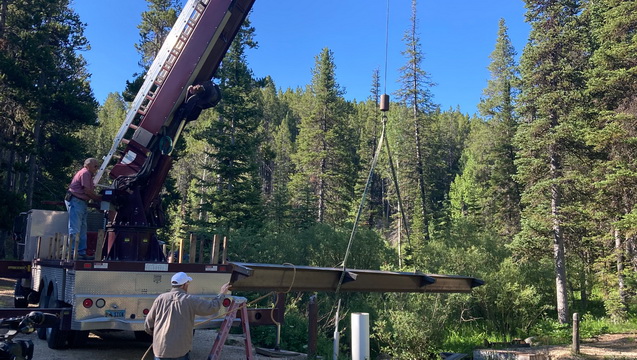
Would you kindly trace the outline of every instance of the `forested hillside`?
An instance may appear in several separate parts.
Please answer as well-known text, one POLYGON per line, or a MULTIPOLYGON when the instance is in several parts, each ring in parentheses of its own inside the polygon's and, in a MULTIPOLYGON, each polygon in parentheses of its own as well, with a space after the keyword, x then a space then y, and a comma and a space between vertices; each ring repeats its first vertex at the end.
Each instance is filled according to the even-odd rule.
MULTIPOLYGON (((322 353, 328 356, 337 300, 342 299, 341 316, 357 310, 371 313, 375 350, 397 359, 424 358, 440 350, 454 350, 489 339, 507 339, 536 335, 549 324, 556 328, 569 322, 574 311, 584 314, 585 321, 602 318, 620 323, 634 319, 637 256, 637 2, 617 0, 525 0, 531 32, 525 49, 513 49, 504 19, 500 21, 489 68, 492 77, 485 85, 477 116, 470 116, 457 109, 442 109, 432 100, 435 86, 423 63, 424 53, 418 33, 419 18, 413 0, 411 23, 405 24, 400 89, 392 95, 389 112, 379 111, 381 91, 379 70, 369 69, 369 99, 348 102, 335 74, 334 54, 328 47, 316 54, 311 83, 296 89, 279 89, 274 78, 255 79, 244 52, 258 43, 258 31, 246 21, 213 81, 221 85, 223 100, 188 126, 176 146, 176 159, 162 197, 170 225, 161 231, 162 240, 172 244, 194 232, 210 246, 213 234, 228 236, 230 261, 321 266, 411 271, 472 276, 486 281, 470 295, 402 294, 319 294, 322 353), (363 197, 359 223, 348 258, 344 258, 363 197), (385 145, 379 144, 385 124, 385 145), (370 171, 376 152, 378 164, 370 171)), ((44 202, 61 200, 70 177, 86 157, 105 155, 139 83, 133 79, 99 106, 93 96, 81 50, 88 48, 81 21, 65 0, 38 1, 0 0, 0 236, 5 240, 4 256, 12 256, 10 233, 15 214, 33 208, 63 209, 44 202)), ((148 0, 149 9, 140 27, 140 64, 147 67, 176 15, 174 0, 148 0)), ((290 294, 282 348, 303 350, 308 294, 290 294)), ((347 321, 338 328, 347 336, 347 321)))

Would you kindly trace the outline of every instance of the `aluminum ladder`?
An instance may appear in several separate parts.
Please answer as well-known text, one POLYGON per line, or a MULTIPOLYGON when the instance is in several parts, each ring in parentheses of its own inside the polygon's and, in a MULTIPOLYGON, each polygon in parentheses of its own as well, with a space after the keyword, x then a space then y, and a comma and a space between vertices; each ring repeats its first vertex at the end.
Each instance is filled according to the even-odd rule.
POLYGON ((127 112, 126 118, 115 137, 111 148, 107 155, 103 157, 103 162, 93 179, 95 185, 98 184, 112 158, 122 143, 127 144, 129 140, 125 138, 129 129, 137 130, 137 126, 134 122, 139 123, 139 119, 145 115, 147 110, 152 104, 155 98, 155 94, 162 86, 166 77, 173 67, 186 43, 189 39, 203 12, 209 0, 189 0, 168 35, 147 73, 143 84, 127 112))

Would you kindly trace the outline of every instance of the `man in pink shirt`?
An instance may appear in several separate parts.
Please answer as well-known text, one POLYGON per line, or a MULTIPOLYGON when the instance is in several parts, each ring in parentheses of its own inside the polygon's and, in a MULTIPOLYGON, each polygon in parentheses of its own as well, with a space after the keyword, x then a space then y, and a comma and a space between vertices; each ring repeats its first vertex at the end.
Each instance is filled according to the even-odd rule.
POLYGON ((95 193, 93 181, 93 177, 99 168, 98 161, 94 158, 87 158, 84 163, 84 167, 75 174, 70 184, 65 200, 69 218, 68 229, 72 252, 76 237, 79 233, 78 258, 82 260, 92 260, 95 258, 86 254, 87 242, 87 229, 88 203, 90 200, 101 201, 101 196, 95 193))

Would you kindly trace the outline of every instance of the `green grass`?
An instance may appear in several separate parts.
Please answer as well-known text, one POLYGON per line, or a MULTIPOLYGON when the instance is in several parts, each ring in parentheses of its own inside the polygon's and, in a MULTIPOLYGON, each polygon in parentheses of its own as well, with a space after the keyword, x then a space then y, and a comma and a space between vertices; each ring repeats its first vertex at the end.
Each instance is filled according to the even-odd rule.
MULTIPOLYGON (((453 330, 448 333, 442 346, 443 351, 448 351, 460 353, 470 353, 476 348, 485 347, 485 341, 493 343, 507 342, 509 338, 503 334, 497 334, 489 333, 483 329, 468 326, 457 330, 453 330)), ((615 322, 608 318, 595 318, 587 314, 580 322, 580 339, 592 338, 603 334, 626 333, 637 333, 637 319, 632 318, 624 322, 615 322)), ((572 324, 560 324, 556 321, 552 320, 542 320, 536 324, 528 334, 519 334, 519 338, 523 339, 531 336, 535 337, 540 345, 561 345, 570 344, 572 340, 572 324)))

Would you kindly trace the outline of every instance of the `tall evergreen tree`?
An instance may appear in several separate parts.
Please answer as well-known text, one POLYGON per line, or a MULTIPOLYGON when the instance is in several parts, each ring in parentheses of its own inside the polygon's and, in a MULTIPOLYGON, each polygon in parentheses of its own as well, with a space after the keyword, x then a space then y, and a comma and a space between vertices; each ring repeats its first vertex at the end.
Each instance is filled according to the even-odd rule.
POLYGON ((594 121, 587 139, 600 155, 591 177, 597 191, 591 205, 601 223, 610 225, 598 230, 603 244, 614 244, 614 248, 617 277, 617 291, 611 292, 612 296, 606 299, 607 309, 612 316, 618 318, 626 318, 629 291, 625 276, 630 273, 626 267, 632 258, 632 270, 637 269, 636 246, 637 213, 635 188, 637 187, 637 155, 634 147, 637 118, 637 44, 634 34, 637 24, 637 3, 629 1, 605 0, 589 3, 594 42, 598 46, 592 56, 592 67, 588 74, 588 88, 595 111, 594 121))
MULTIPOLYGON (((338 223, 345 219, 348 207, 351 203, 355 178, 354 158, 355 154, 355 143, 348 122, 349 108, 342 97, 343 91, 336 82, 333 53, 325 47, 317 57, 313 73, 312 83, 309 87, 310 95, 308 113, 302 116, 300 125, 296 153, 292 156, 298 172, 292 178, 292 186, 299 191, 295 193, 309 195, 310 202, 315 204, 316 221, 321 222, 338 223)), ((296 205, 303 204, 303 197, 294 199, 296 205)))
POLYGON ((263 113, 259 106, 260 88, 246 62, 245 49, 258 46, 254 40, 254 29, 247 19, 237 34, 218 72, 223 99, 215 109, 219 117, 212 122, 207 138, 212 147, 212 151, 207 153, 212 161, 202 169, 210 172, 210 177, 206 182, 202 208, 208 212, 210 225, 227 233, 232 230, 248 226, 259 226, 262 220, 262 202, 258 158, 257 154, 261 141, 261 136, 258 132, 263 113))
POLYGON ((140 73, 132 74, 133 80, 127 80, 125 89, 122 93, 123 98, 129 102, 133 101, 137 93, 143 84, 145 74, 159 52, 171 29, 175 23, 181 10, 179 1, 175 0, 146 0, 149 9, 141 14, 142 20, 138 26, 140 38, 139 43, 134 44, 141 57, 139 64, 142 69, 140 73))
MULTIPOLYGON (((524 121, 521 125, 516 138, 521 152, 517 163, 519 174, 518 178, 524 185, 522 200, 524 205, 522 231, 516 240, 526 245, 526 255, 532 254, 530 244, 535 240, 550 241, 555 269, 557 316, 560 323, 569 322, 565 243, 569 236, 566 216, 577 195, 577 183, 569 184, 570 178, 579 162, 574 156, 576 152, 581 150, 582 112, 584 79, 583 74, 587 60, 587 48, 584 40, 585 32, 578 17, 581 11, 579 1, 565 0, 526 0, 528 12, 526 16, 532 27, 529 42, 521 59, 522 90, 520 111, 524 121)), ((539 249, 546 249, 548 244, 535 244, 539 249)))
POLYGON ((512 177, 516 174, 515 162, 516 150, 512 144, 517 125, 517 117, 514 110, 519 84, 518 70, 515 61, 516 53, 508 35, 505 22, 502 18, 499 23, 498 35, 494 51, 490 55, 491 61, 489 68, 491 76, 483 92, 483 96, 478 106, 481 115, 485 117, 488 125, 484 131, 477 132, 478 137, 467 149, 469 153, 476 157, 476 161, 480 163, 481 170, 477 173, 476 184, 484 189, 485 193, 481 200, 480 208, 485 218, 485 223, 500 229, 501 236, 509 238, 518 232, 520 215, 519 202, 520 196, 517 184, 512 177))
POLYGON ((71 136, 78 127, 94 123, 97 103, 89 86, 85 60, 77 52, 87 49, 88 43, 83 34, 84 25, 77 14, 70 9, 68 0, 43 2, 14 1, 6 6, 1 42, 0 65, 3 109, 7 104, 15 116, 11 120, 2 115, 3 127, 16 136, 6 143, 10 146, 1 150, 7 152, 10 166, 7 178, 16 193, 25 194, 26 206, 30 207, 42 199, 61 198, 70 166, 80 149, 78 141, 71 136), (26 168, 15 166, 20 163, 27 164, 26 168), (22 177, 21 183, 14 181, 22 177))
POLYGON ((400 87, 396 94, 397 101, 408 108, 408 114, 411 124, 409 124, 411 149, 405 149, 407 154, 411 154, 411 160, 407 160, 406 167, 406 175, 417 184, 418 194, 414 205, 419 212, 418 219, 422 226, 422 236, 426 239, 428 235, 428 223, 431 217, 431 205, 429 200, 430 184, 430 174, 427 170, 426 166, 428 154, 424 136, 429 132, 431 124, 430 113, 435 107, 432 101, 431 87, 434 85, 431 81, 428 74, 422 67, 424 55, 421 48, 420 38, 418 33, 417 0, 412 0, 410 26, 403 36, 406 48, 402 53, 407 59, 407 64, 400 68, 400 87))
POLYGON ((275 84, 271 77, 268 76, 263 80, 264 86, 261 92, 263 112, 263 120, 260 126, 259 133, 263 134, 263 141, 259 150, 260 164, 260 175, 262 183, 262 192, 267 202, 273 194, 273 176, 276 153, 273 148, 274 137, 277 129, 289 112, 289 108, 281 100, 278 96, 275 84))

